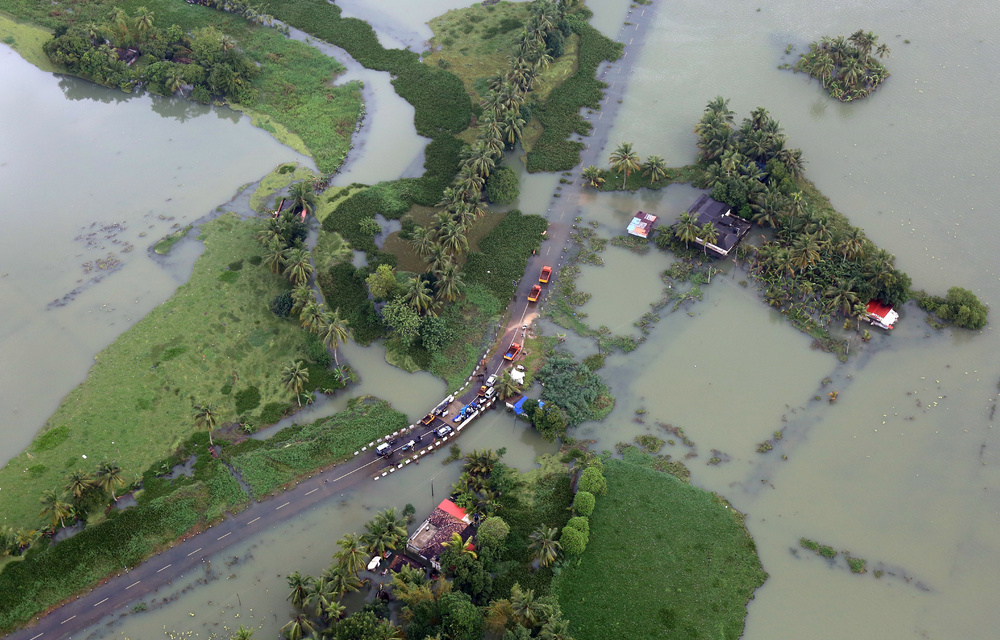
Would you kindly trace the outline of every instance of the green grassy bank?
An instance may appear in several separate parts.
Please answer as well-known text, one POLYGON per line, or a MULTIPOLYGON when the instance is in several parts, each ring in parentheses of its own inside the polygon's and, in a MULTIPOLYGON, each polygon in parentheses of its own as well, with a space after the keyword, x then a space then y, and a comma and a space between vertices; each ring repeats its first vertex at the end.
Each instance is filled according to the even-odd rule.
POLYGON ((553 582, 552 592, 557 594, 564 614, 572 623, 572 634, 578 640, 595 640, 629 638, 719 638, 735 640, 742 635, 747 603, 766 577, 756 553, 755 544, 743 525, 743 517, 716 495, 686 484, 669 475, 616 460, 607 460, 604 471, 608 486, 608 495, 599 499, 590 521, 590 541, 578 562, 569 562, 553 582))
POLYGON ((192 404, 214 404, 220 424, 246 416, 258 424, 272 422, 288 408, 292 397, 280 380, 281 367, 304 353, 308 336, 293 320, 276 318, 267 307, 270 298, 289 287, 284 279, 270 273, 258 260, 260 249, 254 237, 261 224, 259 220, 240 221, 234 214, 226 214, 200 227, 206 250, 197 261, 189 282, 95 357, 95 363, 86 380, 65 398, 30 447, 0 470, 0 524, 39 528, 39 498, 44 490, 63 488, 67 474, 76 470, 89 472, 98 460, 116 459, 128 481, 138 478, 150 464, 170 453, 195 430, 192 404), (250 407, 241 398, 256 398, 250 407))

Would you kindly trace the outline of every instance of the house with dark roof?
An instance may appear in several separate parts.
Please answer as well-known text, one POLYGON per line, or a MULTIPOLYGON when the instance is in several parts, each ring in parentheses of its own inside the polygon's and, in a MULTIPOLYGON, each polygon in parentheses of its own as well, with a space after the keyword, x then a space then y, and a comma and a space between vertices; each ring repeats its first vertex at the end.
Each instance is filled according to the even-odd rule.
POLYGON ((698 226, 702 226, 707 223, 712 223, 719 237, 713 242, 706 244, 702 238, 696 237, 695 242, 705 247, 714 254, 721 257, 726 257, 749 232, 752 226, 750 222, 733 214, 730 205, 715 200, 706 195, 701 195, 689 209, 689 213, 696 218, 698 226))
POLYGON ((426 561, 435 569, 441 571, 439 558, 444 549, 444 544, 450 541, 453 533, 459 533, 464 541, 473 535, 473 529, 470 518, 465 510, 458 506, 450 500, 446 499, 441 502, 409 538, 406 545, 407 552, 426 561))

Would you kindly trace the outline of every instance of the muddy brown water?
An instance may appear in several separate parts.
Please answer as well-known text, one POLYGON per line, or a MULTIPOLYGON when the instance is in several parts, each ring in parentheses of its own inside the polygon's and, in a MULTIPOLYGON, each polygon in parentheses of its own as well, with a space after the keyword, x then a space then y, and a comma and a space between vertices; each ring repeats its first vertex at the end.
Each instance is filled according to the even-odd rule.
MULTIPOLYGON (((604 423, 583 425, 576 435, 596 439, 599 451, 647 432, 670 439, 657 422, 683 427, 698 455, 687 460, 694 484, 719 492, 745 513, 769 578, 749 606, 746 639, 861 637, 967 639, 989 638, 1000 625, 1000 614, 993 603, 1000 564, 998 524, 1000 475, 993 415, 1000 378, 996 332, 933 331, 911 305, 891 336, 877 332, 867 345, 855 340, 847 365, 810 348, 810 341, 738 283, 744 276, 729 267, 705 289, 704 301, 662 318, 638 351, 610 356, 602 372, 617 397, 616 408, 604 423), (868 574, 852 575, 841 557, 831 563, 798 547, 805 536, 868 560, 868 574), (775 447, 764 455, 755 450, 766 439, 775 447), (829 390, 840 392, 835 405, 825 401, 829 390), (714 449, 724 461, 710 466, 714 449)), ((706 102, 721 92, 741 117, 759 104, 768 108, 808 159, 807 174, 842 212, 891 253, 919 286, 941 293, 954 284, 968 287, 996 309, 1000 300, 999 261, 991 245, 1000 228, 991 207, 997 196, 994 150, 1000 146, 995 75, 1000 12, 994 4, 966 1, 937 5, 891 2, 705 3, 683 0, 659 6, 610 139, 633 141, 640 155, 661 154, 669 164, 687 164, 695 154, 693 128, 706 102), (823 34, 848 34, 860 27, 873 30, 892 47, 890 80, 867 102, 845 105, 832 101, 802 75, 776 71, 788 43, 801 48, 823 34)), ((161 595, 177 601, 87 632, 88 637, 154 637, 166 630, 207 635, 250 622, 270 636, 288 619, 284 576, 294 570, 317 572, 329 562, 333 541, 384 506, 412 502, 420 513, 428 511, 459 470, 431 459, 388 482, 362 485, 342 498, 213 560, 217 579, 185 592, 200 576, 178 577, 161 595)), ((27 329, 23 320, 66 290, 39 277, 32 287, 11 287, 11 275, 0 280, 6 308, 22 309, 19 322, 3 321, 3 358, 18 344, 17 361, 32 353, 55 362, 80 351, 62 394, 84 375, 89 357, 123 327, 86 317, 101 311, 97 300, 70 307, 62 321, 27 329), (103 337, 76 348, 77 334, 59 335, 81 326, 103 337)), ((605 291, 612 283, 650 304, 661 294, 652 278, 628 290, 628 271, 640 265, 632 256, 608 249, 605 267, 586 267, 580 281, 594 287, 591 315, 627 329, 642 305, 626 307, 605 291)), ((691 189, 671 187, 657 194, 595 195, 584 200, 580 215, 610 237, 634 207, 672 219, 694 198, 691 189)), ((551 449, 504 413, 481 421, 458 441, 462 448, 508 446, 508 459, 526 469, 534 455, 551 449)), ((417 43, 427 36, 412 26, 434 16, 387 2, 365 4, 382 37, 417 43)), ((3 427, 26 443, 61 391, 7 376, 0 389, 50 406, 12 430, 12 408, 3 427)), ((617 38, 644 9, 609 0, 592 3, 599 28, 617 38)), ((517 206, 527 212, 547 210, 557 182, 554 177, 531 177, 517 206)), ((223 202, 246 177, 239 175, 201 209, 223 202)), ((174 183, 159 186, 158 201, 180 197, 174 183)), ((664 451, 680 458, 690 451, 675 439, 664 451)), ((661 270, 664 258, 649 256, 641 265, 661 270)), ((593 347, 571 338, 565 343, 581 353, 593 347)), ((135 318, 155 303, 146 292, 135 318)), ((76 259, 50 271, 51 278, 76 265, 76 259)), ((152 269, 142 280, 171 280, 152 269)), ((62 254, 80 224, 71 223, 62 254)), ((2 272, 12 271, 20 263, 7 259, 2 272)), ((278 163, 269 157, 255 176, 278 163)), ((259 133, 240 128, 239 141, 259 133)), ((186 120, 184 132, 205 119, 186 120)), ((435 15, 453 5, 434 6, 435 15)))

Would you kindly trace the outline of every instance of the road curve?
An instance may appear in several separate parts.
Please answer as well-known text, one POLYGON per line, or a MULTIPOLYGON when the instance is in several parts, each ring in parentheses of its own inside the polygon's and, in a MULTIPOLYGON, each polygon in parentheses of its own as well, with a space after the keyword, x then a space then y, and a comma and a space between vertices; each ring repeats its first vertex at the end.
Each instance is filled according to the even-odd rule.
MULTIPOLYGON (((274 497, 252 504, 247 509, 108 580, 103 584, 49 612, 29 627, 13 632, 6 637, 10 640, 60 640, 82 631, 102 618, 146 597, 174 579, 195 569, 215 554, 258 534, 267 528, 339 494, 343 489, 368 478, 385 463, 363 453, 347 462, 307 478, 293 488, 274 497)), ((537 255, 528 260, 525 275, 518 284, 514 300, 508 307, 509 319, 497 350, 488 360, 486 368, 490 373, 499 373, 504 365, 503 355, 509 345, 518 338, 523 325, 531 323, 539 313, 552 282, 544 289, 539 303, 527 303, 527 297, 543 265, 551 265, 557 273, 564 262, 574 219, 578 215, 580 197, 586 187, 580 179, 561 190, 561 197, 552 197, 545 216, 550 223, 546 239, 537 255)), ((657 4, 630 8, 618 39, 625 44, 623 55, 616 63, 602 65, 599 70, 600 78, 608 83, 601 109, 586 118, 594 125, 582 155, 581 166, 602 164, 609 135, 625 91, 633 62, 638 56, 648 24, 652 20, 657 4)), ((473 383, 460 400, 468 402, 475 397, 477 386, 473 383)))

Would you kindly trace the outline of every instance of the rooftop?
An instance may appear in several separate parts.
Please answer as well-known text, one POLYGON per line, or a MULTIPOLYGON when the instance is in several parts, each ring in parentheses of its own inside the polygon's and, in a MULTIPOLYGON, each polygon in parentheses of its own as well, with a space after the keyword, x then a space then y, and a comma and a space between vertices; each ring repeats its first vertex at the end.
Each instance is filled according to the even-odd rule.
MULTIPOLYGON (((698 225, 703 225, 709 222, 713 224, 718 234, 717 240, 713 243, 708 244, 708 249, 720 256, 726 256, 749 232, 751 228, 751 223, 733 214, 730 205, 715 200, 706 195, 701 195, 689 209, 689 213, 696 216, 698 225)), ((704 246, 704 240, 696 238, 696 242, 704 246)))
POLYGON ((443 543, 450 541, 453 533, 459 533, 464 538, 470 537, 471 531, 470 519, 466 511, 447 499, 440 503, 410 537, 407 543, 407 549, 415 554, 428 561, 437 569, 437 559, 444 549, 443 543))
POLYGON ((649 234, 652 230, 653 226, 658 218, 655 215, 639 211, 629 224, 627 228, 628 233, 635 236, 643 238, 648 238, 649 234))

